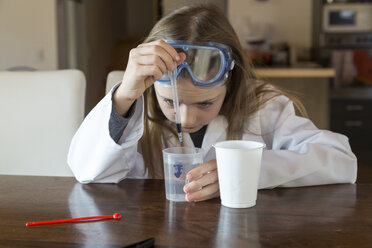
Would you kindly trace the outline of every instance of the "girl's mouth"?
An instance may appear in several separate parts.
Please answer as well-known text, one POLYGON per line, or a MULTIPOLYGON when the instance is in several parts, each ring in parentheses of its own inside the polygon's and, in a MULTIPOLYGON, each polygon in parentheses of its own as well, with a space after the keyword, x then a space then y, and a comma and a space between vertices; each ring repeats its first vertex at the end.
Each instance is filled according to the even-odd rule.
POLYGON ((182 127, 182 129, 187 130, 192 130, 196 128, 194 127, 182 127))

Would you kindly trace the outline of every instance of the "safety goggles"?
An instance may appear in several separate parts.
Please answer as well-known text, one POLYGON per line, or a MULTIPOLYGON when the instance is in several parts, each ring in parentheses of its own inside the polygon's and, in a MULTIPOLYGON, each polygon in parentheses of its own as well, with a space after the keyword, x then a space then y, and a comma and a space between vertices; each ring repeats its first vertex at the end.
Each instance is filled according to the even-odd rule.
MULTIPOLYGON (((234 61, 231 57, 231 50, 228 46, 218 43, 213 42, 197 43, 188 43, 184 41, 164 40, 169 44, 179 53, 182 52, 186 54, 186 59, 177 68, 177 79, 185 68, 196 87, 207 88, 215 87, 225 82, 225 80, 228 76, 228 72, 234 68, 234 61)), ((170 74, 168 71, 157 81, 164 85, 171 85, 170 74)))

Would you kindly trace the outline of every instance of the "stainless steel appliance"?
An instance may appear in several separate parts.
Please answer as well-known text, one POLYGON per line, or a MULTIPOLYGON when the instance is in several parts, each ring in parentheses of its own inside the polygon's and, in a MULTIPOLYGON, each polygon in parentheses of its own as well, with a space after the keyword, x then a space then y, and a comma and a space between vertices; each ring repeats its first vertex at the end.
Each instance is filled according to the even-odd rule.
POLYGON ((323 7, 323 28, 324 32, 372 32, 372 3, 346 3, 344 4, 340 3, 324 4, 323 7))

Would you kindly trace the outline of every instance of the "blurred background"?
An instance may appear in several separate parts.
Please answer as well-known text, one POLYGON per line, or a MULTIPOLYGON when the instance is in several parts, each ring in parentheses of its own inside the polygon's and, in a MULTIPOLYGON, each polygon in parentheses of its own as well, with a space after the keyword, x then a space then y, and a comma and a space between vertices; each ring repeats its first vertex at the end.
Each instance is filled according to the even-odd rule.
MULTIPOLYGON (((202 0, 0 0, 0 70, 53 70, 74 68, 82 71, 86 78, 85 114, 86 114, 104 97, 107 76, 110 71, 125 69, 130 49, 141 43, 153 26, 160 18, 176 8, 193 3, 212 3, 220 7, 228 17, 236 31, 250 61, 258 68, 332 68, 335 72, 335 76, 328 79, 327 83, 325 112, 329 121, 329 129, 346 134, 350 139, 353 147, 361 151, 361 159, 369 161, 369 152, 372 147, 372 119, 369 114, 372 108, 372 1, 366 0, 202 0)), ((319 101, 315 98, 309 101, 319 101)))

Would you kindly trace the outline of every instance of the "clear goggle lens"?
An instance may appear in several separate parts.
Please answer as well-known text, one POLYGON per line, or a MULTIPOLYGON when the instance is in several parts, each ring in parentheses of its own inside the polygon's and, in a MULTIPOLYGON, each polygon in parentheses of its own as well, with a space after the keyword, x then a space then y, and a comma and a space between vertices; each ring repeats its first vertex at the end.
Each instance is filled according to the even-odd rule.
MULTIPOLYGON (((178 66, 178 77, 182 70, 183 75, 185 75, 186 69, 192 78, 200 83, 207 83, 215 80, 219 78, 223 72, 222 63, 223 65, 223 55, 218 49, 210 48, 191 48, 185 49, 175 47, 176 51, 180 53, 182 52, 186 54, 186 60, 178 66)), ((159 81, 169 81, 169 76, 166 72, 159 81)))
POLYGON ((188 49, 186 56, 186 61, 190 68, 195 78, 196 78, 201 82, 207 82, 211 81, 216 78, 219 74, 222 65, 221 56, 218 50, 212 49, 188 49))

